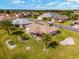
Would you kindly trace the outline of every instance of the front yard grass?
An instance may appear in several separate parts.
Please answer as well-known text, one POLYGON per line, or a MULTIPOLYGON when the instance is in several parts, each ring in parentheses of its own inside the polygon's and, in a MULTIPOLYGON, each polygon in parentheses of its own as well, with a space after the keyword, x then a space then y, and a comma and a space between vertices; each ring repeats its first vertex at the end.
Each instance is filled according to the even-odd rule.
POLYGON ((17 46, 17 47, 11 50, 6 46, 5 42, 7 39, 5 38, 9 36, 7 34, 4 30, 0 30, 0 44, 1 42, 0 47, 0 59, 79 59, 79 33, 68 30, 63 29, 59 29, 61 33, 51 37, 54 38, 52 40, 59 42, 62 40, 63 40, 68 37, 73 37, 75 41, 75 45, 71 46, 62 46, 60 45, 55 48, 49 48, 48 52, 46 52, 43 50, 44 46, 44 43, 42 41, 38 41, 38 42, 33 39, 30 39, 28 42, 24 43, 20 42, 17 38, 17 36, 11 36, 12 40, 14 41, 17 46), (28 50, 24 49, 28 46, 32 47, 31 48, 31 50, 28 50), (2 33, 3 32, 5 33, 2 33))

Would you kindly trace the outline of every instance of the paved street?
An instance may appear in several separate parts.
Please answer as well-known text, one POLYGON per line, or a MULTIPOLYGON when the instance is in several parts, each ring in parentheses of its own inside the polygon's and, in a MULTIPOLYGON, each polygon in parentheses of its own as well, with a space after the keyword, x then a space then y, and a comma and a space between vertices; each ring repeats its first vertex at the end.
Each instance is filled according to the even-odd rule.
POLYGON ((71 27, 72 26, 66 26, 58 24, 52 24, 56 27, 66 29, 71 30, 77 32, 79 32, 79 30, 71 27))

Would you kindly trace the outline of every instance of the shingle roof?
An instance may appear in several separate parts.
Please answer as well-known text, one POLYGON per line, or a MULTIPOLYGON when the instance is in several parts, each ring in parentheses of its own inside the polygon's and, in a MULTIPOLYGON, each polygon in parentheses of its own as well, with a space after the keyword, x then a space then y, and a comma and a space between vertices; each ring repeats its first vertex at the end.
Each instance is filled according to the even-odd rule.
POLYGON ((68 19, 69 17, 65 15, 61 15, 56 13, 45 13, 42 15, 38 17, 50 17, 51 18, 64 20, 68 19))
POLYGON ((68 20, 66 19, 70 18, 64 15, 58 15, 52 18, 62 20, 68 20))
POLYGON ((57 30, 56 28, 49 27, 48 25, 44 24, 39 24, 33 23, 31 24, 26 26, 26 28, 30 28, 30 32, 35 33, 41 33, 39 34, 44 33, 50 33, 57 30))
POLYGON ((73 22, 79 23, 79 20, 77 20, 73 22))
POLYGON ((19 24, 26 24, 30 23, 30 20, 32 19, 26 18, 17 18, 16 20, 15 18, 12 22, 12 24, 16 24, 14 25, 19 24))
POLYGON ((52 15, 51 13, 45 13, 42 15, 38 17, 50 17, 51 19, 52 15))

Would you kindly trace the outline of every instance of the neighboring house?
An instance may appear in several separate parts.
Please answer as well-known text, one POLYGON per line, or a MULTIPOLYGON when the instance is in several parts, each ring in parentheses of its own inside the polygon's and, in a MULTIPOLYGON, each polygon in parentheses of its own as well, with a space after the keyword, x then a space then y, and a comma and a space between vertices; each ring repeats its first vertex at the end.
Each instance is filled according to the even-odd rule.
POLYGON ((19 15, 17 14, 14 15, 16 16, 14 17, 19 18, 19 15))
POLYGON ((39 15, 37 19, 42 20, 44 18, 52 18, 52 14, 50 13, 44 13, 44 14, 40 16, 39 15))
POLYGON ((26 17, 29 15, 27 13, 21 12, 20 14, 19 12, 19 17, 23 17, 21 18, 26 17))
POLYGON ((77 20, 72 23, 74 24, 78 24, 79 26, 79 20, 77 20))
POLYGON ((0 22, 2 20, 6 20, 15 19, 16 18, 14 14, 11 14, 3 13, 1 14, 0 15, 0 22))
POLYGON ((0 21, 2 21, 4 17, 3 15, 0 15, 0 21))
POLYGON ((5 13, 0 13, 0 20, 4 20, 5 18, 5 20, 10 19, 22 18, 28 16, 30 14, 26 13, 21 12, 23 13, 13 13, 9 14, 5 13))
POLYGON ((20 14, 14 13, 10 14, 10 15, 13 19, 21 17, 18 15, 20 14))
POLYGON ((44 14, 38 17, 38 19, 42 20, 44 18, 52 18, 57 21, 59 22, 63 22, 69 19, 69 17, 65 15, 61 15, 56 13, 44 13, 44 14))
POLYGON ((77 20, 72 23, 73 24, 72 28, 79 29, 79 20, 77 20))
POLYGON ((36 24, 34 21, 34 23, 27 25, 26 26, 26 30, 29 29, 27 32, 31 32, 29 33, 37 35, 42 35, 43 33, 47 33, 53 35, 57 33, 58 32, 57 28, 55 28, 51 27, 46 24, 37 22, 36 24))
POLYGON ((14 19, 12 22, 12 24, 16 26, 20 26, 21 28, 26 25, 31 23, 31 19, 29 18, 16 18, 18 19, 14 19))
POLYGON ((79 11, 74 11, 74 14, 79 16, 79 11))
POLYGON ((3 13, 1 14, 0 15, 0 21, 4 20, 8 20, 11 19, 10 15, 5 13, 6 14, 3 13))
POLYGON ((79 25, 73 25, 72 28, 79 29, 79 25))
POLYGON ((40 15, 36 12, 32 12, 31 15, 32 16, 34 17, 32 18, 38 19, 36 18, 40 15))
POLYGON ((70 18, 68 16, 64 15, 55 15, 53 18, 59 22, 63 22, 68 20, 70 18))
POLYGON ((39 16, 39 13, 37 12, 32 12, 32 15, 39 16))

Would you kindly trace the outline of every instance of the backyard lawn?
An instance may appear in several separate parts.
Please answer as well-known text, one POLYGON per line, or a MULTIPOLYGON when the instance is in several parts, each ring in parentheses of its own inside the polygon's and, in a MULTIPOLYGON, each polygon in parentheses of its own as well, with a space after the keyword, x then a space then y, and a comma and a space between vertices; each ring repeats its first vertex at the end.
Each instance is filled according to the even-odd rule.
POLYGON ((75 32, 69 30, 59 29, 61 33, 58 34, 54 36, 52 36, 53 39, 51 40, 59 42, 64 39, 68 37, 73 37, 75 41, 75 45, 69 46, 63 46, 59 45, 55 48, 50 48, 46 51, 44 51, 44 43, 41 41, 37 41, 33 39, 30 39, 28 42, 24 43, 20 42, 17 38, 17 36, 11 36, 11 40, 13 40, 17 46, 17 47, 11 50, 7 47, 5 43, 7 39, 8 40, 7 36, 8 38, 7 32, 3 31, 5 30, 0 30, 0 59, 79 59, 79 33, 75 32), (25 48, 28 46, 32 47, 28 50, 25 48))

